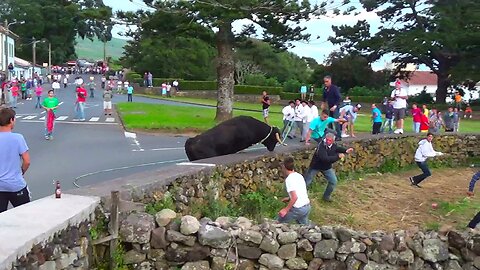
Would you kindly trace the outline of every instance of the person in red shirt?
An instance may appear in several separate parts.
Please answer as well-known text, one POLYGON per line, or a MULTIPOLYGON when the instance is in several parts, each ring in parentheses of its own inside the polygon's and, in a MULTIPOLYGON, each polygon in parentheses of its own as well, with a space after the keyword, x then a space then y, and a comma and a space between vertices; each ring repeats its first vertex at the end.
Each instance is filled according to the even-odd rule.
POLYGON ((18 97, 19 93, 19 88, 17 83, 15 82, 14 82, 11 87, 11 91, 12 97, 11 107, 16 108, 17 104, 18 97))
POLYGON ((416 103, 415 103, 412 105, 411 114, 413 118, 413 130, 415 133, 419 133, 420 132, 421 120, 422 122, 421 118, 422 110, 419 108, 418 107, 416 103))
POLYGON ((429 119, 422 111, 421 115, 420 132, 423 133, 427 133, 429 129, 429 119))
POLYGON ((87 90, 85 89, 83 84, 78 87, 77 88, 76 92, 77 96, 76 105, 76 118, 73 120, 78 121, 85 121, 85 105, 87 93, 87 90))

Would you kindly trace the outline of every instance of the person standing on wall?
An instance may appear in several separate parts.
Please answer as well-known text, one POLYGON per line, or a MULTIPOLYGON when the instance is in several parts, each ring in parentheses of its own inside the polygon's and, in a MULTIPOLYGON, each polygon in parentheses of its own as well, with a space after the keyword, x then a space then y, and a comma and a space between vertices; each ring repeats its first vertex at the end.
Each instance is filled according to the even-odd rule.
POLYGON ((30 202, 30 195, 24 176, 30 165, 29 149, 23 136, 20 134, 11 132, 13 131, 15 124, 15 110, 8 108, 0 109, 0 149, 3 149, 0 152, 0 212, 7 211, 9 202, 14 207, 30 202))
POLYGON ((286 157, 281 167, 285 177, 285 186, 289 197, 283 198, 281 202, 288 202, 288 205, 279 211, 277 220, 281 223, 288 223, 292 221, 296 221, 300 224, 308 225, 309 221, 308 217, 311 210, 310 202, 307 191, 305 181, 302 175, 296 172, 294 168, 294 159, 291 157, 286 157))
MULTIPOLYGON (((480 170, 478 170, 472 177, 471 181, 470 181, 468 190, 467 195, 471 197, 472 196, 474 196, 474 188, 477 181, 480 180, 480 170)), ((467 227, 471 229, 475 229, 476 227, 480 222, 480 213, 479 211, 469 223, 467 227)), ((476 167, 480 166, 480 165, 472 165, 472 167, 476 167)))
POLYGON ((266 91, 263 91, 262 94, 261 102, 262 104, 262 110, 263 116, 265 123, 269 124, 268 118, 269 114, 269 109, 271 102, 269 97, 266 91))
POLYGON ((414 176, 409 178, 411 185, 420 188, 422 187, 418 185, 428 177, 432 175, 428 167, 427 158, 444 155, 443 153, 435 151, 432 146, 433 134, 431 133, 427 133, 427 137, 421 140, 418 144, 419 145, 415 153, 415 161, 418 167, 422 170, 422 174, 414 176))
POLYGON ((314 84, 310 85, 309 92, 309 94, 308 101, 312 101, 314 100, 315 90, 315 86, 314 84))
MULTIPOLYGON (((329 116, 335 118, 339 118, 339 107, 342 101, 339 87, 333 84, 332 83, 332 76, 324 76, 324 85, 322 109, 329 109, 329 116)), ((336 132, 336 140, 341 141, 341 128, 338 124, 332 123, 330 128, 336 132)))
POLYGON ((321 172, 327 180, 328 184, 325 191, 323 195, 323 200, 327 202, 331 202, 331 196, 337 184, 337 178, 334 169, 332 168, 332 164, 345 157, 345 154, 353 153, 353 148, 348 148, 348 149, 335 145, 335 135, 331 133, 327 133, 325 137, 318 145, 315 151, 311 161, 308 169, 304 175, 305 177, 306 186, 310 186, 315 176, 319 172, 321 172))
POLYGON ((381 113, 380 109, 377 108, 376 104, 372 104, 371 106, 372 110, 372 123, 373 121, 372 129, 372 133, 373 135, 381 133, 380 132, 380 131, 382 124, 382 113, 381 113))
POLYGON ((299 129, 300 131, 300 136, 302 139, 304 135, 303 132, 303 124, 304 110, 302 105, 300 99, 296 99, 295 102, 295 106, 294 111, 295 113, 293 121, 295 122, 295 124, 290 133, 287 137, 291 139, 295 138, 296 136, 296 130, 299 129))
POLYGON ((394 132, 394 134, 403 134, 404 132, 403 128, 404 126, 404 120, 406 112, 408 94, 404 88, 402 88, 400 80, 397 79, 395 83, 395 89, 392 91, 391 96, 394 100, 393 106, 394 110, 394 118, 396 121, 396 128, 394 132))
POLYGON ((304 84, 300 87, 301 99, 302 100, 306 100, 307 88, 308 87, 304 84))

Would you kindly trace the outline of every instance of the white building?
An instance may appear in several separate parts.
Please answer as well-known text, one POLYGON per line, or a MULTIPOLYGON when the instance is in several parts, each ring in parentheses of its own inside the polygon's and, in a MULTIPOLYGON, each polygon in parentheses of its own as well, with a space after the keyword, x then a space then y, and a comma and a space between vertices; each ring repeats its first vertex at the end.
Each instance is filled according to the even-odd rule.
POLYGON ((8 65, 11 63, 13 66, 15 59, 15 40, 19 38, 17 35, 10 31, 9 31, 4 27, 0 25, 0 73, 9 74, 8 65))

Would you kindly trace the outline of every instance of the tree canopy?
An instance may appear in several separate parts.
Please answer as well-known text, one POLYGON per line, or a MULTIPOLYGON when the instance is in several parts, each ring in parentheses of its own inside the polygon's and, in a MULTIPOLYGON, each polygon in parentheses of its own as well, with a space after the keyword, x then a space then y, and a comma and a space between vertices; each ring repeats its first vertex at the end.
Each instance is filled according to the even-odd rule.
MULTIPOLYGON (((262 40, 271 44, 280 49, 285 49, 291 46, 293 41, 308 40, 309 35, 303 32, 305 28, 300 25, 301 22, 309 19, 314 15, 323 11, 323 7, 312 6, 308 0, 299 1, 295 0, 280 0, 276 1, 258 0, 205 0, 201 1, 155 0, 143 0, 148 6, 161 13, 184 14, 190 23, 202 25, 215 33, 215 46, 217 50, 217 74, 218 88, 216 120, 220 121, 231 118, 233 106, 233 94, 235 63, 234 52, 236 43, 240 38, 261 36, 262 40), (244 26, 242 30, 235 34, 232 28, 233 23, 241 20, 247 20, 251 23, 244 26)), ((184 26, 178 26, 181 30, 184 26)))
POLYGON ((37 62, 48 62, 48 43, 51 43, 52 51, 52 64, 60 64, 75 57, 75 40, 77 36, 84 38, 89 38, 98 37, 99 39, 107 41, 111 39, 111 29, 113 25, 111 21, 112 13, 111 8, 104 5, 102 0, 72 0, 68 1, 58 0, 2 0, 0 3, 0 19, 3 24, 4 19, 10 22, 25 22, 22 24, 18 23, 10 25, 9 29, 21 37, 17 42, 16 51, 16 55, 27 60, 32 60, 32 45, 33 37, 37 40, 45 40, 45 42, 37 44, 37 62))
POLYGON ((359 21, 355 26, 345 26, 333 27, 336 36, 329 38, 333 43, 342 45, 342 49, 350 52, 354 52, 364 55, 370 63, 389 53, 394 53, 393 63, 398 63, 397 72, 409 63, 423 64, 430 68, 438 77, 436 97, 437 102, 444 103, 452 73, 457 67, 464 66, 468 69, 476 69, 478 74, 478 65, 471 62, 468 55, 476 55, 480 53, 478 43, 480 32, 478 20, 480 2, 475 0, 440 0, 436 1, 424 0, 401 1, 395 0, 366 0, 361 2, 366 10, 375 12, 381 19, 382 25, 374 35, 370 34, 371 26, 367 21, 359 21))

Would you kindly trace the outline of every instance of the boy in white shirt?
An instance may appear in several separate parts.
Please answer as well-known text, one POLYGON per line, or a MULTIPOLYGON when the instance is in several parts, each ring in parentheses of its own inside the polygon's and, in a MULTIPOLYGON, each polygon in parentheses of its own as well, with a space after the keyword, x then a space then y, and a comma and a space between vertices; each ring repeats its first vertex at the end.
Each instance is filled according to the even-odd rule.
POLYGON ((313 100, 308 102, 311 110, 311 113, 314 120, 316 118, 319 117, 319 113, 318 108, 315 104, 315 102, 313 100))
POLYGON ((296 129, 298 128, 299 129, 301 134, 301 138, 303 138, 303 125, 304 109, 301 103, 300 99, 296 99, 295 102, 295 106, 294 110, 295 112, 294 119, 295 125, 292 129, 290 133, 287 137, 291 139, 295 138, 296 129))
POLYGON ((294 109, 295 105, 295 103, 292 99, 290 102, 289 100, 289 105, 285 106, 282 110, 283 118, 283 123, 284 125, 282 130, 282 134, 284 134, 285 131, 289 125, 292 125, 293 120, 295 113, 294 109))
POLYGON ((308 105, 308 102, 304 100, 301 103, 303 107, 304 111, 303 118, 303 125, 302 138, 300 142, 304 142, 306 138, 306 133, 307 135, 310 125, 310 124, 313 119, 313 115, 311 109, 308 105))
POLYGON ((408 177, 412 185, 420 188, 419 184, 428 177, 432 175, 428 167, 427 162, 427 158, 438 156, 442 156, 443 153, 435 151, 431 143, 433 139, 433 133, 428 133, 426 138, 421 140, 418 144, 419 145, 415 153, 415 161, 420 169, 422 170, 422 174, 412 177, 408 177))
POLYGON ((301 224, 308 225, 309 221, 308 217, 311 210, 310 202, 308 195, 305 181, 302 175, 294 171, 294 159, 291 157, 287 157, 284 161, 282 165, 282 170, 286 178, 285 183, 286 189, 290 197, 283 198, 281 202, 288 202, 288 205, 279 211, 279 214, 277 220, 281 223, 288 223, 291 221, 295 221, 301 224))

